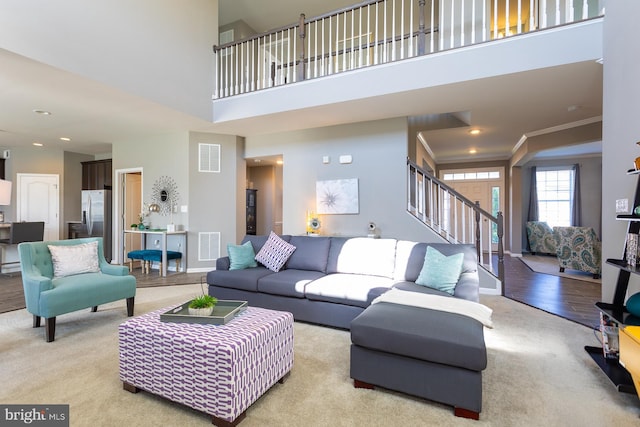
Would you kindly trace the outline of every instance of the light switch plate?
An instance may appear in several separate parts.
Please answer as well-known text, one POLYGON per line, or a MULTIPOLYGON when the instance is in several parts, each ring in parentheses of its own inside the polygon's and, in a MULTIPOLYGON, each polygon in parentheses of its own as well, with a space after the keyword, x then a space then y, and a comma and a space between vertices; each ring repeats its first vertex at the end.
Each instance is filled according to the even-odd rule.
POLYGON ((616 202, 616 213, 625 213, 629 212, 628 203, 628 199, 617 199, 616 202))

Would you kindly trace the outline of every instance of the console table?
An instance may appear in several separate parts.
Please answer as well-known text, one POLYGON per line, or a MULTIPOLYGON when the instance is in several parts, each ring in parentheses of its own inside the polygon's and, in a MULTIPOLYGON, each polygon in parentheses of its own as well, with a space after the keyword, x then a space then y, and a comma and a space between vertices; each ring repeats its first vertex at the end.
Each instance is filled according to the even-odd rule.
POLYGON ((167 273, 167 236, 175 235, 183 237, 183 245, 180 252, 182 251, 184 262, 182 270, 186 272, 187 258, 187 231, 183 230, 179 231, 172 231, 170 232, 165 229, 150 229, 140 230, 128 229, 123 231, 123 239, 122 250, 120 259, 124 262, 127 251, 125 247, 126 237, 127 234, 139 234, 143 240, 143 247, 147 249, 147 236, 152 235, 156 235, 160 237, 161 250, 162 254, 162 269, 161 273, 162 277, 166 277, 167 273))

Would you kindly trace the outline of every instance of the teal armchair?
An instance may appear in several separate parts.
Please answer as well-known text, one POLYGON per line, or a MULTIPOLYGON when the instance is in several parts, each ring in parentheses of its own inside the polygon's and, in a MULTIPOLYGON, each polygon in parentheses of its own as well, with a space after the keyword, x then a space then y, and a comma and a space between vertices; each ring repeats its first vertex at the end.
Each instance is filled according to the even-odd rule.
POLYGON ((526 228, 530 251, 534 255, 537 253, 542 253, 555 255, 557 251, 557 244, 554 235, 554 231, 546 222, 540 221, 530 221, 526 223, 526 228))
POLYGON ((573 226, 571 227, 555 227, 554 232, 557 244, 557 255, 560 272, 564 272, 567 269, 582 271, 591 273, 595 279, 601 276, 601 243, 592 227, 581 227, 573 226))
MULTIPOLYGON (((33 315, 33 327, 39 327, 41 318, 45 319, 46 342, 54 342, 55 334, 56 316, 88 308, 95 312, 100 305, 126 298, 127 316, 133 316, 136 287, 135 277, 131 276, 127 267, 109 264, 104 257, 102 238, 84 238, 67 240, 19 243, 18 248, 26 306, 27 311, 33 315), (95 257, 95 245, 89 245, 93 251, 88 253, 86 257, 94 268, 89 268, 87 272, 76 272, 68 271, 69 275, 61 275, 62 262, 56 264, 54 273, 54 262, 48 246, 74 247, 68 249, 72 251, 84 247, 75 245, 88 244, 97 241, 97 261, 95 257)), ((81 266, 85 258, 75 257, 69 265, 71 269, 81 266)))

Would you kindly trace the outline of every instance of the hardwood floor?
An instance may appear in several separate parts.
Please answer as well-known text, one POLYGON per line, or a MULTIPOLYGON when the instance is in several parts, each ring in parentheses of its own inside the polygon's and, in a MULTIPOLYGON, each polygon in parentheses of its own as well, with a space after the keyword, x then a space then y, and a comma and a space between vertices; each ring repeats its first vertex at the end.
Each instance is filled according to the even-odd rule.
POLYGON ((505 297, 515 300, 590 327, 599 327, 599 312, 595 306, 596 302, 601 300, 601 284, 534 272, 518 258, 505 256, 505 297))
MULTIPOLYGON (((596 327, 599 323, 599 314, 594 305, 601 297, 600 285, 593 283, 534 272, 519 259, 506 256, 505 261, 505 296, 512 299, 579 323, 589 327, 596 327)), ((160 277, 155 270, 147 275, 141 273, 141 268, 136 268, 133 273, 136 277, 138 287, 162 286, 201 283, 205 283, 206 273, 170 273, 166 278, 160 277)), ((0 313, 13 310, 24 308, 24 297, 20 275, 16 273, 11 276, 0 275, 0 313)))

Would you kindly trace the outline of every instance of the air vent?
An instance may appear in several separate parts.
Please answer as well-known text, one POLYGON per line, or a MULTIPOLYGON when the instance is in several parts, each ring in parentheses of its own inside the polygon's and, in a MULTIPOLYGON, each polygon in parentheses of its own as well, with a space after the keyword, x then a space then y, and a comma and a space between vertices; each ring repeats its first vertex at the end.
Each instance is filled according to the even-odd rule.
POLYGON ((220 257, 220 232, 199 232, 198 235, 198 261, 211 261, 215 260, 220 257))
POLYGON ((220 173, 220 144, 199 144, 199 172, 220 173))
POLYGON ((222 45, 233 42, 234 40, 234 29, 231 29, 226 31, 219 33, 219 44, 222 45))

